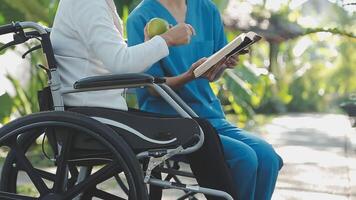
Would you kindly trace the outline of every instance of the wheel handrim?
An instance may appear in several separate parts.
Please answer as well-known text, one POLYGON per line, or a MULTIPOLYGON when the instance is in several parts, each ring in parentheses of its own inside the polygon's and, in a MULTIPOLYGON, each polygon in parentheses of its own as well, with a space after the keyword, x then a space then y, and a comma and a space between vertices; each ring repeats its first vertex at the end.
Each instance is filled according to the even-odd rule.
MULTIPOLYGON (((25 132, 35 128, 39 129, 44 126, 64 127, 68 128, 69 127, 90 133, 91 131, 87 130, 83 127, 79 127, 73 124, 62 122, 57 122, 49 121, 47 122, 42 122, 26 127, 21 127, 11 132, 12 136, 7 139, 7 145, 11 149, 10 153, 14 156, 14 160, 11 164, 16 164, 12 169, 10 177, 16 177, 15 183, 10 183, 10 186, 7 188, 8 192, 17 193, 16 189, 17 189, 16 183, 20 171, 24 171, 28 176, 38 191, 40 199, 44 199, 50 195, 63 199, 71 199, 80 194, 86 195, 86 197, 104 197, 112 199, 125 199, 129 197, 135 199, 135 190, 133 178, 127 166, 120 155, 116 153, 111 162, 87 177, 84 181, 77 184, 68 185, 64 183, 67 176, 67 168, 70 168, 68 160, 69 157, 65 157, 70 149, 71 148, 64 145, 71 146, 66 143, 62 146, 62 157, 57 158, 57 166, 56 173, 51 173, 47 171, 38 169, 34 167, 26 156, 26 152, 31 145, 29 144, 26 145, 18 144, 18 135, 29 134, 25 132), (120 172, 124 172, 129 190, 129 195, 126 197, 117 196, 109 193, 97 188, 96 186, 111 177, 115 177, 120 172), (43 179, 53 182, 53 187, 49 188, 43 179), (91 192, 85 192, 89 190, 91 192)), ((107 142, 101 138, 96 138, 105 144, 107 142)), ((33 136, 37 139, 41 134, 33 136)), ((95 138, 95 132, 90 134, 95 138)), ((76 175, 70 174, 72 178, 76 175)), ((20 200, 23 196, 19 196, 20 200)))

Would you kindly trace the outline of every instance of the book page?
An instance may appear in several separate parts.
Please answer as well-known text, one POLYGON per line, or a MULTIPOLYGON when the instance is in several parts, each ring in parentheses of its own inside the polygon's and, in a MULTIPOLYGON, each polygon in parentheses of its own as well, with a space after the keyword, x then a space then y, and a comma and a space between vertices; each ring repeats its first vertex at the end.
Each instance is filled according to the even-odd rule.
POLYGON ((261 39, 261 36, 260 36, 253 32, 248 32, 247 34, 243 33, 238 36, 224 47, 214 54, 210 56, 207 60, 194 70, 194 73, 195 77, 199 77, 224 58, 227 57, 227 58, 247 48, 247 47, 261 39))

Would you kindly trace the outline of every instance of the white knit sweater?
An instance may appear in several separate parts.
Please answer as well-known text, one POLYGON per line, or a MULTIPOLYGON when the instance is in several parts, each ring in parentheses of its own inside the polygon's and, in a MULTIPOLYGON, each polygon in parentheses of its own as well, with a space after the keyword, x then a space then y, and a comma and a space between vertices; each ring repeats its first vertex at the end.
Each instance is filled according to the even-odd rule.
MULTIPOLYGON (((168 48, 166 42, 159 35, 146 42, 132 47, 127 47, 122 32, 122 24, 115 10, 114 5, 112 0, 61 0, 58 9, 51 34, 51 38, 57 63, 63 86, 68 87, 72 87, 73 83, 78 80, 85 77, 115 73, 136 73, 144 71, 153 64, 169 54, 168 48)), ((106 91, 88 92, 65 95, 64 99, 65 105, 74 106, 93 106, 113 108, 127 110, 127 105, 122 95, 122 90, 110 90, 106 91)))

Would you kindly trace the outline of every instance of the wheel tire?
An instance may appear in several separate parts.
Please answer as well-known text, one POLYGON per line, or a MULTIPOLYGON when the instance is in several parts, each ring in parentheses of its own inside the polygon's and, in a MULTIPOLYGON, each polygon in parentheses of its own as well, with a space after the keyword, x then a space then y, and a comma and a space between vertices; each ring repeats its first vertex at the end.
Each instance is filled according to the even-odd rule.
MULTIPOLYGON (((125 175, 129 177, 132 183, 129 191, 134 191, 134 199, 130 193, 130 199, 144 200, 148 199, 148 196, 146 186, 143 181, 143 174, 136 156, 126 142, 115 132, 107 126, 99 122, 84 115, 70 112, 53 111, 51 112, 44 112, 32 114, 18 119, 6 125, 0 129, 0 146, 10 146, 11 141, 16 141, 16 146, 19 145, 26 151, 36 136, 36 135, 28 133, 19 139, 17 136, 21 134, 21 130, 25 129, 31 126, 35 127, 36 125, 45 124, 51 125, 56 124, 64 124, 80 128, 87 131, 87 133, 102 143, 113 152, 113 160, 118 161, 122 161, 122 164, 125 171, 125 175)), ((17 173, 14 173, 13 164, 15 162, 16 158, 15 154, 10 152, 6 159, 2 170, 0 184, 0 190, 11 193, 16 193, 17 173)), ((72 134, 77 134, 73 132, 72 134)))

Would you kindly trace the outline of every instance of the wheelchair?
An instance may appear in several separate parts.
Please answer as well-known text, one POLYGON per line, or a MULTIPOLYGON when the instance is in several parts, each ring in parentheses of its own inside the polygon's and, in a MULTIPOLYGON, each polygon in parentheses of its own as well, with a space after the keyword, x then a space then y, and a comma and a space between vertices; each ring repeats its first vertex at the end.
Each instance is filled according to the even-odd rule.
POLYGON ((188 154, 195 151, 201 147, 204 141, 204 134, 203 130, 194 118, 198 117, 171 88, 167 86, 163 78, 155 78, 146 74, 126 74, 89 77, 76 81, 72 88, 63 87, 60 80, 50 39, 50 29, 33 22, 16 22, 0 27, 0 35, 14 33, 14 41, 6 44, 4 48, 14 45, 21 44, 32 39, 39 39, 41 44, 30 51, 42 48, 47 65, 41 68, 46 71, 48 78, 48 87, 41 91, 40 105, 42 111, 19 118, 7 124, 0 129, 0 146, 7 148, 8 152, 2 170, 0 184, 0 199, 18 199, 22 200, 37 199, 45 200, 74 199, 106 199, 113 200, 118 199, 145 200, 149 198, 148 186, 152 185, 167 189, 178 189, 186 192, 180 199, 193 199, 192 195, 200 193, 226 199, 233 199, 228 193, 215 189, 200 187, 195 184, 183 184, 175 176, 195 177, 189 173, 180 171, 176 164, 169 161, 173 156, 188 154), (65 107, 62 96, 65 94, 116 89, 137 88, 148 87, 154 90, 170 105, 177 111, 181 117, 158 117, 149 113, 124 111, 104 108, 82 107, 65 107), (29 158, 29 153, 35 144, 42 144, 42 152, 45 156, 50 162, 52 167, 48 169, 39 167, 29 158), (36 193, 32 196, 22 192, 20 187, 22 175, 26 175, 36 193), (118 190, 111 193, 104 183, 113 179, 118 190), (167 174, 166 179, 155 178, 152 173, 158 169, 167 174))

